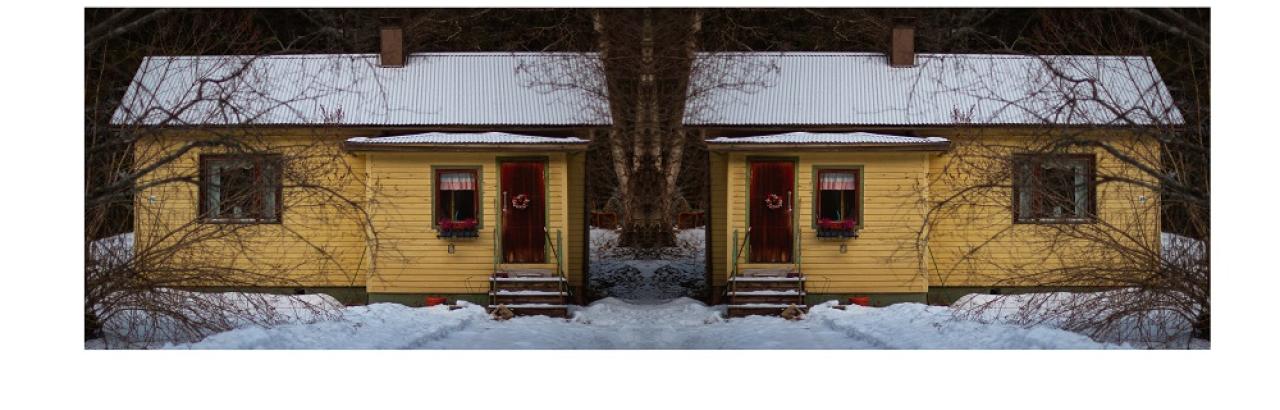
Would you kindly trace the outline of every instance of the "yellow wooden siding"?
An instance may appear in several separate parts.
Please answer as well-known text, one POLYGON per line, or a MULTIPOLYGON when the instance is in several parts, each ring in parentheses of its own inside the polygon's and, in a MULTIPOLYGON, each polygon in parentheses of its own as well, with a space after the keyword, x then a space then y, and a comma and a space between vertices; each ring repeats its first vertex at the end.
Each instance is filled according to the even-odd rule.
MULTIPOLYGON (((931 219, 930 258, 930 286, 1012 286, 1044 283, 1046 272, 1077 266, 1132 266, 1135 262, 1100 246, 1097 242, 1082 239, 1070 230, 1081 229, 1109 235, 1128 236, 1128 240, 1158 249, 1160 212, 1157 192, 1130 184, 1102 183, 1097 186, 1097 208, 1101 223, 1074 226, 1062 225, 1013 224, 1011 181, 1005 181, 1006 186, 981 191, 970 198, 967 206, 957 207, 935 205, 938 210, 931 219), (1145 195, 1146 203, 1138 200, 1145 195)), ((1017 152, 1026 152, 1046 141, 1036 137, 1002 135, 952 136, 955 149, 930 161, 932 194, 936 202, 959 194, 962 187, 975 185, 989 179, 985 172, 1006 167, 1009 156, 1017 152)), ((1155 142, 1125 135, 1094 137, 1154 166, 1159 163, 1159 147, 1155 142)), ((1101 179, 1120 177, 1151 181, 1139 170, 1098 149, 1096 156, 1097 176, 1101 179)), ((1054 283, 1061 285, 1095 285, 1099 283, 1054 283)))
POLYGON ((727 154, 716 152, 709 153, 710 160, 709 169, 711 173, 710 201, 711 211, 707 234, 711 239, 710 257, 712 261, 712 286, 719 286, 723 285, 728 275, 727 264, 722 261, 729 261, 729 228, 727 224, 727 217, 728 199, 726 194, 727 162, 727 154))
MULTIPOLYGON (((372 221, 377 240, 374 271, 370 276, 367 287, 370 292, 405 293, 482 293, 488 290, 487 279, 497 264, 498 244, 495 237, 499 223, 499 180, 498 161, 503 158, 528 156, 517 152, 371 152, 367 154, 372 221), (455 253, 448 253, 449 238, 436 238, 435 224, 431 220, 433 193, 431 172, 433 167, 480 167, 481 197, 481 226, 478 239, 454 239, 455 253)), ((573 249, 581 244, 569 236, 568 180, 566 155, 562 153, 547 154, 547 223, 553 245, 558 229, 564 238, 564 249, 573 249)), ((560 253, 567 266, 579 266, 578 252, 568 251, 560 253)), ((555 268, 555 255, 548 250, 546 264, 523 264, 518 267, 555 268)))
MULTIPOLYGON (((800 228, 797 259, 809 279, 808 290, 814 293, 880 292, 924 292, 927 288, 922 248, 918 243, 917 229, 923 225, 927 184, 927 154, 920 152, 849 153, 826 152, 800 152, 759 156, 764 157, 787 157, 797 159, 795 216, 800 228), (813 172, 815 166, 857 166, 863 168, 863 229, 859 238, 848 240, 846 253, 839 252, 841 240, 817 239, 813 223, 813 172)), ((713 196, 717 191, 716 184, 724 187, 726 225, 722 241, 733 246, 733 232, 738 231, 738 248, 746 239, 748 204, 747 160, 755 156, 737 152, 729 153, 724 173, 727 177, 722 185, 713 178, 713 196)), ((732 252, 727 252, 723 259, 726 270, 716 269, 717 281, 722 280, 732 265, 732 252)), ((740 258, 739 269, 757 267, 748 263, 747 250, 740 258)))
MULTIPOLYGON (((343 136, 294 135, 275 136, 241 136, 240 142, 257 150, 282 154, 285 162, 285 187, 283 191, 282 222, 277 224, 204 224, 197 219, 199 190, 193 182, 172 182, 147 188, 152 182, 178 178, 197 181, 199 154, 226 152, 220 148, 196 148, 150 173, 139 181, 140 189, 135 198, 135 245, 140 252, 169 248, 190 238, 199 238, 164 260, 166 266, 151 266, 158 272, 173 268, 182 269, 198 268, 242 271, 246 274, 236 283, 211 283, 179 282, 186 285, 323 286, 364 286, 368 258, 359 208, 363 201, 363 159, 344 153, 340 146, 343 136), (316 184, 324 189, 304 187, 316 184)), ((172 134, 140 140, 133 150, 137 166, 145 166, 203 137, 192 134, 172 134)))
POLYGON ((585 187, 586 175, 585 152, 567 153, 567 168, 568 186, 567 207, 568 211, 565 228, 565 244, 578 244, 574 248, 566 245, 565 254, 568 255, 567 274, 571 283, 580 286, 583 277, 584 249, 582 244, 588 243, 585 234, 587 218, 586 211, 585 187))

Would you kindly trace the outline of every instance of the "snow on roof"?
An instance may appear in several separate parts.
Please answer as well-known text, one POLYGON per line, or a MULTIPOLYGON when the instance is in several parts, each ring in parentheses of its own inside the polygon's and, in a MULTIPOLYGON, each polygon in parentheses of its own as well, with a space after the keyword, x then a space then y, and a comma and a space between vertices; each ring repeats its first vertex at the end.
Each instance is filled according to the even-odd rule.
POLYGON ((824 133, 792 132, 788 133, 745 137, 719 137, 708 140, 708 144, 792 144, 796 145, 807 144, 844 145, 931 145, 946 144, 950 142, 948 139, 939 137, 916 137, 892 135, 863 132, 841 133, 824 133))
POLYGON ((234 56, 152 56, 144 59, 111 122, 117 125, 354 125, 377 126, 448 125, 609 125, 608 103, 588 92, 597 79, 598 60, 585 53, 416 53, 408 56, 405 67, 379 67, 377 54, 234 56))
MULTIPOLYGON (((417 53, 409 55, 405 67, 379 67, 377 54, 230 56, 154 56, 145 58, 111 121, 116 125, 354 125, 365 126, 494 125, 609 125, 609 105, 599 94, 602 65, 593 53, 503 53, 417 53)), ((1180 124, 1183 120, 1150 57, 1097 56, 1037 56, 961 54, 918 54, 916 67, 890 68, 883 53, 792 53, 702 53, 698 59, 685 115, 687 125, 1022 125, 1045 124, 1110 125, 1180 124)))
POLYGON ((703 53, 696 64, 691 99, 685 114, 687 125, 898 125, 1014 124, 1133 125, 1180 124, 1183 120, 1150 57, 1099 56, 1045 56, 957 54, 917 54, 915 67, 895 68, 888 65, 884 53, 826 53, 800 52, 796 53, 703 53))
POLYGON ((451 133, 432 132, 416 134, 384 137, 357 137, 348 139, 347 144, 366 145, 395 145, 400 144, 423 145, 479 144, 588 144, 587 140, 574 137, 548 137, 524 135, 499 132, 471 133, 451 133))

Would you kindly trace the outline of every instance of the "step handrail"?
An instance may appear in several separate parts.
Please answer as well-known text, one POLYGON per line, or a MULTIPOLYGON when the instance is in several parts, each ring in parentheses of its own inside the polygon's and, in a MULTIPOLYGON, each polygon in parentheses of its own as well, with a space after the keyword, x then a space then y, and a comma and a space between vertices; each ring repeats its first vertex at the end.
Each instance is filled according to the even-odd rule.
POLYGON ((736 281, 739 271, 739 261, 746 246, 749 242, 749 238, 752 231, 752 227, 748 226, 743 237, 743 241, 741 245, 738 244, 738 230, 735 229, 733 235, 733 248, 734 252, 733 257, 733 263, 729 280, 729 286, 726 287, 726 292, 732 292, 736 291, 736 281))
POLYGON ((543 226, 544 236, 549 244, 556 260, 556 272, 558 277, 562 279, 560 287, 562 292, 564 292, 566 296, 571 296, 571 288, 569 288, 567 276, 563 268, 563 261, 558 248, 563 246, 562 241, 561 231, 556 228, 556 241, 552 244, 548 228, 543 226))

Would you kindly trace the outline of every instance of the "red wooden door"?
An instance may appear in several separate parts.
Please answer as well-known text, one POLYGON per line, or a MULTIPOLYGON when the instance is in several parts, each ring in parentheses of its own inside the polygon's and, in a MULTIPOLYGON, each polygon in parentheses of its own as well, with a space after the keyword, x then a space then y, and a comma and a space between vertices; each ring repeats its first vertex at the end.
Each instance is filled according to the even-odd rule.
POLYGON ((502 212, 502 246, 504 263, 545 263, 545 238, 544 234, 546 214, 544 179, 544 163, 535 161, 522 161, 518 162, 503 162, 501 166, 502 212))
POLYGON ((750 247, 750 263, 790 263, 792 259, 793 242, 792 221, 792 203, 794 188, 794 166, 792 161, 751 161, 750 166, 750 223, 751 231, 749 235, 750 247))

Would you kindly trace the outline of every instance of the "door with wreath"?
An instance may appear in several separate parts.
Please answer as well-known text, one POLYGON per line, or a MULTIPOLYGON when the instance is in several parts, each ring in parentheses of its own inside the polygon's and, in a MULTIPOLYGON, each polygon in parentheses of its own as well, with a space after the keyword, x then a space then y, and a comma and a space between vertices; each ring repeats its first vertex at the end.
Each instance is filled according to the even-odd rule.
POLYGON ((750 249, 749 258, 750 263, 792 263, 793 243, 792 221, 794 190, 794 162, 787 160, 759 160, 750 162, 750 174, 749 221, 751 230, 749 234, 750 249))
POLYGON ((501 246, 504 263, 546 263, 545 249, 546 203, 545 192, 544 163, 540 161, 510 161, 501 163, 500 176, 502 208, 501 246))

